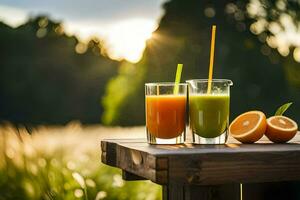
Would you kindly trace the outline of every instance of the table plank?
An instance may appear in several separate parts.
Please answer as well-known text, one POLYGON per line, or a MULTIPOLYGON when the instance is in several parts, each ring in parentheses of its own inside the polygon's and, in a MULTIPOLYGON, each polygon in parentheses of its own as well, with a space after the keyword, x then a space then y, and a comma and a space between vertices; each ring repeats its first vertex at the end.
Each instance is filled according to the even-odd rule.
POLYGON ((300 143, 299 134, 290 143, 284 144, 274 144, 264 139, 257 144, 241 144, 232 139, 226 145, 194 145, 190 144, 174 145, 148 145, 144 139, 132 140, 105 140, 101 142, 102 152, 102 162, 111 166, 118 167, 128 172, 162 185, 172 182, 196 185, 214 185, 236 183, 268 182, 300 180, 300 143))

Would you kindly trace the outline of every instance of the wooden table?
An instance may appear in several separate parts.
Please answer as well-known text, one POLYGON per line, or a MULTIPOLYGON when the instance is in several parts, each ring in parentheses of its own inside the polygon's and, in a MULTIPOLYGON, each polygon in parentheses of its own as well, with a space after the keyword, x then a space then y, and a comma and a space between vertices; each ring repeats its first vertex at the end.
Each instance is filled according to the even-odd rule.
POLYGON ((232 139, 225 145, 194 145, 190 144, 174 145, 148 145, 144 139, 101 140, 102 156, 102 162, 108 165, 122 169, 124 180, 142 180, 147 179, 163 186, 163 199, 177 200, 202 199, 240 199, 242 194, 243 200, 276 199, 300 199, 299 193, 297 189, 300 191, 300 186, 297 182, 300 178, 300 140, 299 133, 289 144, 272 144, 265 140, 261 140, 259 144, 240 144, 232 139), (241 183, 243 183, 241 191, 241 183))

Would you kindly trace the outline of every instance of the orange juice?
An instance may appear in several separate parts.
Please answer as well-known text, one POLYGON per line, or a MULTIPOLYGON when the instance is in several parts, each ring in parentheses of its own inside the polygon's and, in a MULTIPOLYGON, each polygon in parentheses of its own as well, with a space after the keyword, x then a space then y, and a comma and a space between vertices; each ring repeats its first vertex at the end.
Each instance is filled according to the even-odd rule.
POLYGON ((146 127, 148 131, 152 135, 158 138, 164 139, 168 139, 175 138, 182 134, 185 129, 186 111, 186 95, 146 95, 146 127))

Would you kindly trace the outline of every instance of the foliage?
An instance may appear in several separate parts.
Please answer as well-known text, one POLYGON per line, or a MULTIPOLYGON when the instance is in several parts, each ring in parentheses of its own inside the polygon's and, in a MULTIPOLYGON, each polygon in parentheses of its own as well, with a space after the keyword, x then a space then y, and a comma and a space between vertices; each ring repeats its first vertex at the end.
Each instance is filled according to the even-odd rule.
POLYGON ((288 102, 290 103, 287 103, 281 106, 276 110, 275 115, 283 115, 288 109, 292 104, 292 102, 288 102))
MULTIPOLYGON (((254 21, 250 27, 251 32, 258 35, 259 39, 264 42, 274 50, 279 52, 283 56, 289 55, 290 49, 292 53, 292 51, 298 48, 300 49, 299 40, 296 38, 299 38, 299 31, 298 34, 296 30, 300 28, 299 20, 300 22, 300 2, 291 0, 278 0, 274 1, 266 0, 251 0, 247 7, 247 12, 250 18, 254 19, 254 21)), ((300 58, 296 59, 297 56, 294 56, 295 60, 299 60, 300 58)))
POLYGON ((125 61, 120 67, 119 74, 118 76, 110 80, 107 86, 106 93, 102 101, 105 108, 105 111, 102 118, 102 122, 107 125, 118 125, 122 124, 128 126, 143 122, 143 118, 138 118, 143 112, 143 101, 137 102, 135 98, 137 94, 139 96, 144 96, 144 93, 139 93, 139 87, 135 87, 144 79, 145 73, 144 68, 138 68, 132 64, 125 61), (119 116, 121 110, 125 109, 129 111, 127 112, 131 115, 126 117, 119 116), (119 121, 120 118, 124 121, 119 121), (132 104, 133 101, 136 104, 132 104))
POLYGON ((161 187, 147 181, 139 182, 124 182, 121 177, 119 170, 104 165, 100 163, 97 139, 99 135, 80 130, 79 124, 72 124, 63 129, 51 129, 44 127, 36 128, 30 136, 24 127, 17 129, 10 126, 0 128, 0 200, 38 200, 42 199, 46 200, 57 199, 67 200, 80 199, 88 200, 115 199, 149 200, 160 199, 161 193, 161 187))

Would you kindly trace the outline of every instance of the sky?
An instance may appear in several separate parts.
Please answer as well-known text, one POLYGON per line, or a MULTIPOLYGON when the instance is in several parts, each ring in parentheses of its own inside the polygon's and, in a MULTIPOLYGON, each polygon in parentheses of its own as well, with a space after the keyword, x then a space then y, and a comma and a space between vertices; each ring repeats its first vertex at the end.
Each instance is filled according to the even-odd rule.
POLYGON ((29 16, 35 16, 39 14, 45 14, 56 20, 59 20, 63 22, 66 33, 70 35, 75 35, 81 40, 85 42, 91 37, 96 36, 104 39, 109 56, 114 59, 125 59, 131 62, 138 62, 142 55, 145 45, 146 40, 150 38, 152 33, 157 27, 160 19, 163 14, 162 5, 166 0, 84 0, 44 0, 40 1, 34 0, 0 0, 0 20, 13 27, 16 27, 25 22, 29 16))

